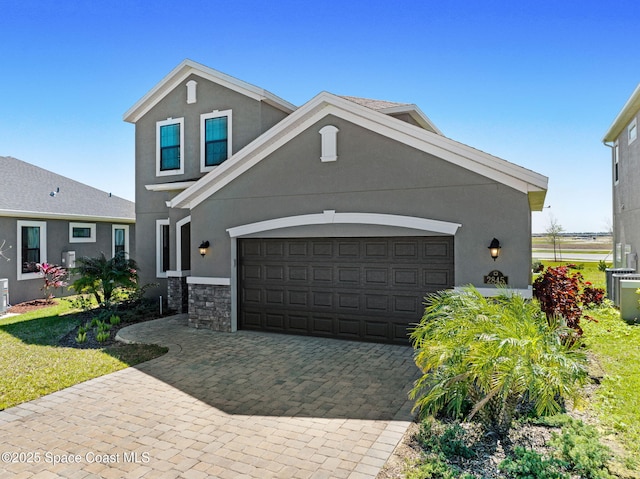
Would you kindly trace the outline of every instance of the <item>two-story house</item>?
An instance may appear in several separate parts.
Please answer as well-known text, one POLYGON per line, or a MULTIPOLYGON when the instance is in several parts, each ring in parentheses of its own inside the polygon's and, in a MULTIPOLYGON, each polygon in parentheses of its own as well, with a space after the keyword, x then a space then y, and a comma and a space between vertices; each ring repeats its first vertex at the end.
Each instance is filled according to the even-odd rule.
POLYGON ((168 296, 170 309, 188 312, 191 325, 225 331, 248 329, 373 341, 407 343, 407 329, 422 316, 424 296, 438 290, 472 284, 487 294, 495 293, 497 281, 528 296, 531 292, 531 212, 542 208, 547 188, 547 177, 445 137, 417 105, 339 96, 323 91, 299 108, 267 91, 186 59, 124 114, 125 121, 135 124, 137 251, 143 282, 159 282, 158 295, 168 296))
POLYGON ((612 157, 612 191, 614 251, 614 268, 624 268, 637 269, 637 253, 640 247, 640 193, 638 189, 638 180, 640 176, 640 140, 638 136, 638 131, 640 119, 640 85, 638 85, 609 128, 603 138, 603 143, 611 149, 612 157))

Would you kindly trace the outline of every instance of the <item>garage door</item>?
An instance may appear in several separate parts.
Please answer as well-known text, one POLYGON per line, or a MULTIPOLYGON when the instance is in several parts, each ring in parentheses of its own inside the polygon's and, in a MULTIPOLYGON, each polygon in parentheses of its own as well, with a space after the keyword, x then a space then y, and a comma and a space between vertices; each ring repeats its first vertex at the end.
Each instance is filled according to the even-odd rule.
POLYGON ((423 311, 423 298, 428 293, 452 287, 454 267, 453 254, 453 237, 437 237, 252 239, 239 240, 239 328, 246 329, 367 341, 408 344, 407 330, 421 318, 423 311))

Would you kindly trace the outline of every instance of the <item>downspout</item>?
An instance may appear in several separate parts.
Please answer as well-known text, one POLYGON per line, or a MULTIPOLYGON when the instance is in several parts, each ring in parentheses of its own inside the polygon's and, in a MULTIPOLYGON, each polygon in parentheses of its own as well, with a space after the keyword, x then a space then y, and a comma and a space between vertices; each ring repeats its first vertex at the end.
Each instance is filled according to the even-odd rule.
MULTIPOLYGON (((615 186, 615 177, 611 179, 613 179, 612 192, 612 222, 611 226, 612 230, 612 253, 613 267, 615 267, 616 257, 615 252, 616 238, 615 229, 616 231, 615 224, 615 214, 614 193, 613 189, 615 186)), ((603 145, 611 149, 611 155, 613 158, 613 153, 615 146, 615 142, 609 144, 606 139, 602 140, 603 145)))

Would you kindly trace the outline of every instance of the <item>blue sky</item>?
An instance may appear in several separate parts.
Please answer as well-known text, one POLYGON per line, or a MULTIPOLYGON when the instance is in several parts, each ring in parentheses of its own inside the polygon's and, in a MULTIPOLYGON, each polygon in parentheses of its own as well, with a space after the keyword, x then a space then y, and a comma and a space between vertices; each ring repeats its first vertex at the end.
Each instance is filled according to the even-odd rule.
POLYGON ((0 0, 0 156, 13 156, 128 199, 134 200, 134 126, 122 121, 122 114, 186 57, 263 88, 299 106, 321 91, 417 104, 446 136, 548 176, 547 210, 533 214, 533 232, 544 232, 552 214, 566 231, 604 231, 611 223, 610 153, 600 140, 640 80, 638 37, 640 3, 635 0, 495 1, 452 0, 250 1, 69 1, 0 0))

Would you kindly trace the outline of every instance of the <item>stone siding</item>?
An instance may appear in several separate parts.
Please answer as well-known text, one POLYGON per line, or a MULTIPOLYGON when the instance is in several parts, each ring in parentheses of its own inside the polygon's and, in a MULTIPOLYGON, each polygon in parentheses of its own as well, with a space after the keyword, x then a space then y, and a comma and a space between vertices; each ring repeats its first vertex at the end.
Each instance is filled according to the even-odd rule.
POLYGON ((188 289, 189 297, 188 301, 189 311, 189 325, 196 328, 204 328, 213 330, 231 332, 231 286, 223 285, 195 284, 189 284, 188 289))
POLYGON ((168 297, 167 299, 169 312, 184 313, 188 312, 188 296, 187 277, 169 277, 167 282, 168 290, 168 297))

